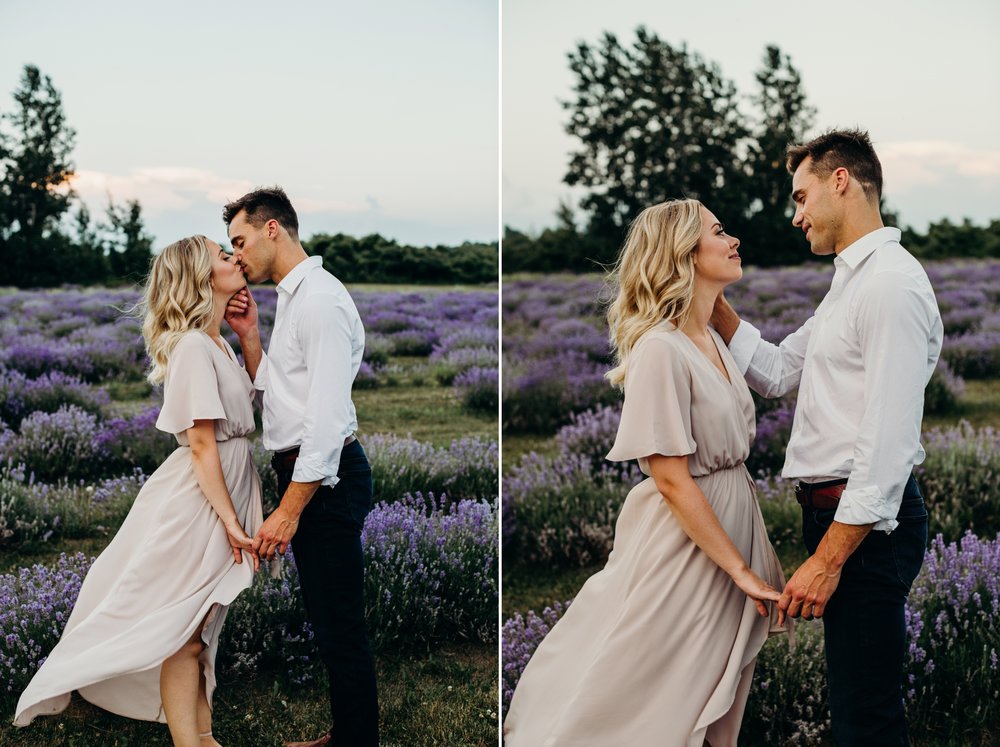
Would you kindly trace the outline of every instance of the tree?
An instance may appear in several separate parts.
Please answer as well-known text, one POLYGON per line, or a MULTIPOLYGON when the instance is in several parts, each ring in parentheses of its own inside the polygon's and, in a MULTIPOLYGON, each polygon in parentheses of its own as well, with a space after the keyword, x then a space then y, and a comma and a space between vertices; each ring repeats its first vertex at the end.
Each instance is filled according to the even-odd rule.
POLYGON ((141 214, 141 206, 137 200, 130 200, 123 206, 117 206, 110 199, 107 211, 109 239, 108 243, 110 267, 114 279, 135 283, 141 283, 148 273, 154 239, 146 233, 141 214))
POLYGON ((627 225, 642 208, 669 198, 688 197, 699 198, 735 229, 745 226, 746 178, 738 148, 748 133, 738 109, 735 86, 722 78, 718 68, 683 47, 677 50, 640 25, 631 49, 624 47, 612 33, 605 33, 597 46, 581 43, 569 55, 570 68, 576 76, 574 100, 562 102, 571 115, 565 131, 580 139, 581 149, 572 154, 564 182, 592 188, 580 204, 589 215, 588 231, 595 239, 620 245, 627 225))
POLYGON ((778 46, 768 45, 763 56, 763 67, 754 74, 759 89, 750 99, 759 114, 748 148, 749 220, 743 235, 738 234, 752 263, 763 265, 791 264, 802 261, 809 253, 800 231, 790 224, 795 210, 790 198, 791 178, 786 169, 786 151, 788 144, 805 143, 807 131, 814 125, 815 109, 807 104, 799 72, 794 68, 789 57, 782 54, 778 46))
POLYGON ((60 95, 49 78, 33 65, 25 65, 19 88, 13 94, 16 106, 13 112, 0 115, 0 262, 10 282, 18 284, 53 284, 58 273, 58 250, 67 243, 58 231, 59 220, 68 208, 73 192, 67 185, 75 170, 70 158, 76 133, 66 122, 60 95))

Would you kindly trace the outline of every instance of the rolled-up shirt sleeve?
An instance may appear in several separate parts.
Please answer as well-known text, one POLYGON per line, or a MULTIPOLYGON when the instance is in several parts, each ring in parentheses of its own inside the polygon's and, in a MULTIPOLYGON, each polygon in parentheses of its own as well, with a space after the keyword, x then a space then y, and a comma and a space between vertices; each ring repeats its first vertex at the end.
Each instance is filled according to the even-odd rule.
POLYGON ((899 273, 887 272, 879 275, 869 291, 859 298, 855 313, 864 373, 865 407, 854 449, 851 472, 835 516, 837 522, 853 525, 874 524, 873 529, 891 532, 898 524, 896 519, 906 482, 914 465, 923 462, 924 453, 919 440, 928 367, 929 341, 934 319, 912 279, 899 273))
POLYGON ((304 299, 298 329, 307 372, 307 392, 303 438, 292 477, 295 482, 310 482, 321 481, 322 485, 333 486, 338 482, 337 473, 345 439, 351 434, 350 427, 354 417, 351 411, 352 361, 352 318, 345 306, 332 295, 318 294, 304 299))
POLYGON ((778 345, 765 341, 756 327, 742 319, 728 346, 733 358, 744 375, 748 385, 760 395, 770 398, 783 396, 798 386, 815 317, 811 317, 804 325, 788 336, 778 345))
POLYGON ((259 392, 264 392, 266 389, 268 363, 267 354, 262 351, 261 356, 253 382, 255 389, 259 392))

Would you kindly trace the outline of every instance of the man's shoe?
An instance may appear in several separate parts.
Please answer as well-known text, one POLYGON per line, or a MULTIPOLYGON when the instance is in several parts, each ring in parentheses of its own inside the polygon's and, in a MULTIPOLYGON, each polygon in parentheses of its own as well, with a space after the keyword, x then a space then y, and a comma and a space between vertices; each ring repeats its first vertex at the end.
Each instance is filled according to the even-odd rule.
POLYGON ((331 744, 332 739, 331 734, 328 732, 315 740, 304 742, 290 742, 285 744, 285 747, 326 747, 331 744))

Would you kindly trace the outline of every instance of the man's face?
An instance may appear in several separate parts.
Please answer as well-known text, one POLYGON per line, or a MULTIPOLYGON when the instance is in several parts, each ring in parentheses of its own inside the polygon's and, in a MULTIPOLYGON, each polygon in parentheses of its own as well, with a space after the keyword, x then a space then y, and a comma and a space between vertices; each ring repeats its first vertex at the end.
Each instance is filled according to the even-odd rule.
POLYGON ((792 221, 792 225, 803 230, 813 253, 819 255, 827 255, 835 252, 836 244, 842 222, 839 216, 835 200, 836 170, 825 179, 821 179, 811 171, 812 159, 807 156, 797 168, 792 179, 792 199, 795 204, 795 213, 792 221))
POLYGON ((267 221, 260 227, 255 227, 248 222, 245 210, 241 210, 232 220, 229 227, 229 236, 234 258, 240 264, 249 283, 259 283, 271 276, 274 253, 272 242, 267 238, 267 221))

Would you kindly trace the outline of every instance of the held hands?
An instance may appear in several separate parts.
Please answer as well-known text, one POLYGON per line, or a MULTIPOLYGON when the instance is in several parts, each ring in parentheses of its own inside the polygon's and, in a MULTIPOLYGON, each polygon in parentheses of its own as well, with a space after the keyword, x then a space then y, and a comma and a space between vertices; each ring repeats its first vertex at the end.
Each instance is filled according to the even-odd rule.
POLYGON ((253 560, 254 572, 258 571, 260 559, 258 554, 253 546, 253 541, 245 531, 239 521, 234 518, 225 524, 230 545, 233 551, 234 559, 237 564, 242 564, 242 553, 245 551, 249 553, 253 560))
POLYGON ((244 287, 230 298, 225 313, 224 318, 237 335, 241 339, 248 334, 257 330, 258 318, 257 306, 248 288, 244 287))
POLYGON ((826 606, 838 586, 841 574, 840 567, 826 563, 816 555, 812 555, 804 562, 787 583, 778 603, 779 613, 779 624, 783 624, 786 615, 793 618, 801 617, 807 620, 822 617, 826 606))
POLYGON ((259 556, 269 561, 274 559, 275 553, 284 555, 288 545, 295 533, 299 522, 297 516, 293 516, 288 510, 280 506, 270 514, 253 539, 253 548, 259 556))
POLYGON ((777 602, 781 596, 775 588, 761 578, 749 567, 744 566, 732 575, 733 582, 754 602, 760 616, 765 617, 769 614, 767 607, 764 603, 765 600, 777 602))

